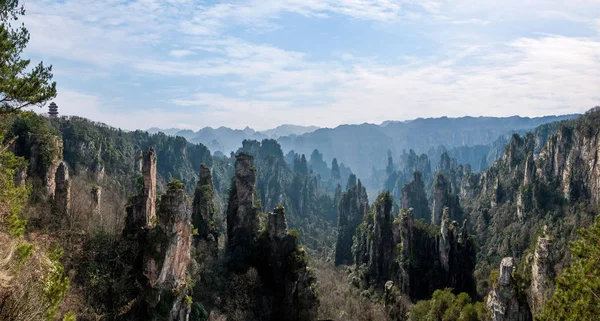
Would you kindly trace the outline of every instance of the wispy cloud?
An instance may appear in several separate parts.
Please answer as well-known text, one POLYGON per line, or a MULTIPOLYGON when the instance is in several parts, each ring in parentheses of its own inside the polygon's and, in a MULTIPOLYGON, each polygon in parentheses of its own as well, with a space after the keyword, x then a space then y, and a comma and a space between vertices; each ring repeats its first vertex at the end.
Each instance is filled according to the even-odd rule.
POLYGON ((224 1, 210 4, 191 0, 67 0, 59 2, 50 0, 28 0, 25 23, 33 35, 27 53, 52 63, 60 86, 58 101, 63 113, 75 113, 125 128, 220 126, 244 127, 248 125, 261 129, 284 123, 327 126, 350 122, 357 123, 431 116, 541 114, 578 112, 598 104, 597 85, 600 81, 600 5, 595 1, 574 0, 566 4, 548 0, 521 1, 508 0, 499 7, 495 1, 337 0, 224 1), (303 30, 315 21, 329 24, 338 32, 361 32, 361 37, 344 34, 351 44, 341 42, 341 50, 333 37, 317 43, 315 35, 303 30), (285 39, 290 17, 299 25, 297 39, 285 39), (570 25, 563 35, 549 20, 570 25), (361 27, 345 31, 339 24, 355 24, 361 27), (370 37, 382 37, 383 44, 368 42, 370 37), (132 91, 123 91, 120 85, 128 80, 132 91), (369 53, 370 45, 377 45, 381 52, 369 53), (411 42, 407 36, 418 38, 418 42, 411 42), (108 97, 125 97, 117 102, 108 97))

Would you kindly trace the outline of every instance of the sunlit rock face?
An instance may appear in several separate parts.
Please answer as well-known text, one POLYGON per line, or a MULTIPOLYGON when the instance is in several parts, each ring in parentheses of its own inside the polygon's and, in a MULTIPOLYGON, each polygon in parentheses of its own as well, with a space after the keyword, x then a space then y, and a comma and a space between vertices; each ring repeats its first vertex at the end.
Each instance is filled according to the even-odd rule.
POLYGON ((497 282, 489 292, 486 304, 491 314, 491 321, 529 321, 532 319, 527 304, 523 302, 517 295, 516 286, 512 278, 512 272, 517 268, 517 263, 515 259, 511 257, 507 257, 502 259, 499 270, 499 276, 497 282))

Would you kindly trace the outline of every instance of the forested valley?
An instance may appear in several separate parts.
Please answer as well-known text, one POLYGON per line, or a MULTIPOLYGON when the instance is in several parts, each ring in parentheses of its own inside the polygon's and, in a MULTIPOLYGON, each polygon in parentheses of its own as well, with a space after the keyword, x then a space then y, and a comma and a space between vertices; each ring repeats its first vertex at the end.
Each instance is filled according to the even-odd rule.
POLYGON ((600 320, 600 106, 579 114, 538 117, 501 117, 421 118, 404 122, 388 121, 381 124, 342 125, 332 128, 285 125, 266 131, 203 128, 197 132, 173 130, 126 130, 77 116, 61 116, 54 101, 44 109, 58 94, 51 67, 41 63, 33 68, 21 55, 30 39, 26 27, 15 22, 25 13, 18 1, 0 1, 0 282, 0 321, 64 320, 275 321, 351 320, 356 321, 509 321, 600 320))

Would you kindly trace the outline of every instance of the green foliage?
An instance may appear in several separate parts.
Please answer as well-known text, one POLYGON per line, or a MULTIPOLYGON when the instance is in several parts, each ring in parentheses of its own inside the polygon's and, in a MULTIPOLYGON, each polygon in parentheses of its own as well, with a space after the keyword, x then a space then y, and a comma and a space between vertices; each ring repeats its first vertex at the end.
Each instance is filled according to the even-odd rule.
POLYGON ((207 321, 209 316, 209 314, 206 310, 204 306, 199 302, 194 302, 191 307, 190 320, 191 321, 207 321))
POLYGON ((53 76, 51 72, 52 66, 46 67, 41 63, 33 68, 29 68, 30 60, 20 58, 30 38, 29 33, 23 24, 16 27, 18 18, 25 14, 25 10, 18 0, 7 0, 0 3, 0 53, 0 113, 12 112, 31 105, 41 106, 49 100, 56 96, 56 83, 51 81, 53 76))
POLYGON ((9 216, 7 220, 8 226, 8 231, 10 235, 15 237, 19 237, 23 236, 26 227, 27 221, 26 219, 23 219, 19 217, 20 216, 15 213, 14 213, 9 216))
POLYGON ((288 234, 294 237, 299 238, 300 238, 301 234, 298 230, 292 229, 288 231, 288 234))
POLYGON ((63 254, 63 250, 54 245, 48 250, 48 261, 49 269, 43 280, 43 293, 45 301, 45 305, 46 309, 45 318, 50 321, 53 320, 55 315, 64 296, 70 288, 70 280, 66 275, 64 267, 61 263, 60 260, 63 254))
POLYGON ((184 184, 180 181, 176 179, 172 179, 167 185, 168 190, 171 191, 184 190, 185 188, 184 184))
POLYGON ((34 247, 34 245, 30 243, 22 241, 17 246, 16 252, 17 254, 17 261, 19 265, 24 263, 26 260, 30 258, 33 253, 34 247))
POLYGON ((24 185, 16 186, 14 179, 18 172, 22 170, 26 167, 26 163, 22 157, 16 157, 12 152, 4 150, 9 147, 1 145, 5 137, 0 134, 0 219, 5 219, 8 226, 8 231, 12 236, 19 237, 23 235, 27 221, 21 218, 20 215, 24 207, 31 190, 24 185))
POLYGON ((596 319, 600 314, 600 217, 597 217, 594 224, 587 229, 582 229, 579 231, 580 237, 577 241, 571 243, 570 247, 575 260, 569 268, 565 269, 563 274, 557 278, 555 294, 546 305, 543 311, 536 319, 540 321, 563 320, 571 320, 575 321, 592 320, 596 319))
POLYGON ((464 293, 454 295, 451 289, 447 288, 442 290, 436 290, 430 300, 424 300, 417 302, 409 312, 409 321, 483 321, 488 320, 488 314, 483 303, 481 302, 472 303, 471 299, 468 294, 464 293))
POLYGON ((63 317, 63 321, 76 321, 76 317, 74 313, 73 312, 69 312, 63 317))

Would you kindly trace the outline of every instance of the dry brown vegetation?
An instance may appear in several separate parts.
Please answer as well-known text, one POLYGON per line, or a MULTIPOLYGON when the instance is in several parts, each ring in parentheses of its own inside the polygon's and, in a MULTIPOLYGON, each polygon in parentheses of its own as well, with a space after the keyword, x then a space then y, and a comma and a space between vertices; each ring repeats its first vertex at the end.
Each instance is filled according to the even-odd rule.
POLYGON ((318 315, 319 320, 372 321, 386 321, 399 320, 391 318, 388 312, 389 307, 385 307, 376 296, 369 297, 361 294, 363 292, 351 284, 346 273, 346 267, 335 267, 332 262, 325 262, 318 260, 314 260, 311 265, 316 273, 320 294, 320 304, 318 315))

